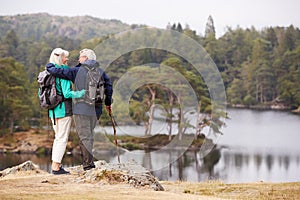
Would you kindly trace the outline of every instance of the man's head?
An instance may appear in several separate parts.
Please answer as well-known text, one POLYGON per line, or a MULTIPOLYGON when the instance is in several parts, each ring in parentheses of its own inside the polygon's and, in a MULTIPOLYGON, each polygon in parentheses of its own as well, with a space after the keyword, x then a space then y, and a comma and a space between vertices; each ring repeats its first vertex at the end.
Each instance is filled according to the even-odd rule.
POLYGON ((93 50, 89 49, 83 49, 80 51, 79 62, 82 63, 87 60, 96 60, 96 55, 93 50))

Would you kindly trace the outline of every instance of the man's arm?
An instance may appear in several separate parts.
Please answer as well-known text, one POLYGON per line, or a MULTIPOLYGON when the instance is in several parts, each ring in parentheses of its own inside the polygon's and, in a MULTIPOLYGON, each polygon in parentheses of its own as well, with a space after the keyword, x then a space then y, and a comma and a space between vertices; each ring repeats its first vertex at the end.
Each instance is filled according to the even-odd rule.
POLYGON ((71 68, 59 68, 55 67, 55 65, 51 63, 48 63, 46 66, 46 68, 48 72, 56 77, 58 77, 64 79, 71 80, 74 84, 76 77, 76 75, 79 69, 79 66, 78 66, 71 68))

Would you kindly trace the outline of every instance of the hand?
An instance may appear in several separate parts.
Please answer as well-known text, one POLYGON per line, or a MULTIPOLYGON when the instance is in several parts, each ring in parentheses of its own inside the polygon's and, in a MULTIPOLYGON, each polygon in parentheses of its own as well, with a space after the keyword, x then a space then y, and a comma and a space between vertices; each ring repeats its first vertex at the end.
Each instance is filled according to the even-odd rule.
POLYGON ((85 90, 84 89, 79 91, 74 92, 73 98, 82 98, 85 94, 85 90))
POLYGON ((85 90, 84 89, 80 91, 79 92, 80 97, 83 97, 85 94, 85 90))
POLYGON ((109 106, 106 106, 106 109, 109 114, 113 113, 112 112, 112 108, 110 104, 109 106))

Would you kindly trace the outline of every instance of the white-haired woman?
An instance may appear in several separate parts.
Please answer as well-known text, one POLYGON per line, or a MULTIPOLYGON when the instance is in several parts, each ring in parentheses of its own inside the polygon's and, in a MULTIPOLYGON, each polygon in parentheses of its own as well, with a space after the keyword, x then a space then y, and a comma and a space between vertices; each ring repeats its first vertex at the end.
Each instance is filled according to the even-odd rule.
MULTIPOLYGON (((63 96, 63 102, 54 108, 53 112, 49 111, 49 117, 51 118, 55 134, 55 138, 53 143, 52 152, 52 174, 56 175, 65 174, 69 174, 69 172, 64 169, 61 164, 62 159, 65 152, 70 131, 72 119, 73 112, 72 111, 72 98, 79 98, 83 96, 85 92, 84 90, 78 91, 72 91, 72 84, 70 80, 56 78, 56 89, 58 93, 63 96)), ((59 48, 55 48, 52 52, 50 56, 49 62, 54 64, 58 68, 69 68, 67 64, 69 52, 63 49, 59 48)))
POLYGON ((78 134, 79 138, 79 145, 81 150, 82 156, 82 164, 84 171, 89 170, 95 167, 93 155, 93 133, 97 123, 102 113, 102 104, 105 104, 106 110, 110 113, 112 112, 111 109, 113 90, 112 84, 109 77, 106 74, 99 66, 99 64, 96 59, 96 56, 93 50, 89 49, 82 49, 80 52, 79 63, 76 67, 67 69, 58 68, 49 62, 46 66, 49 73, 57 77, 64 78, 72 81, 75 86, 75 90, 79 90, 86 89, 87 85, 86 82, 88 74, 88 70, 93 69, 97 69, 102 75, 102 80, 104 80, 104 91, 105 97, 103 102, 98 102, 93 104, 82 101, 78 101, 74 103, 74 119, 76 130, 78 134))

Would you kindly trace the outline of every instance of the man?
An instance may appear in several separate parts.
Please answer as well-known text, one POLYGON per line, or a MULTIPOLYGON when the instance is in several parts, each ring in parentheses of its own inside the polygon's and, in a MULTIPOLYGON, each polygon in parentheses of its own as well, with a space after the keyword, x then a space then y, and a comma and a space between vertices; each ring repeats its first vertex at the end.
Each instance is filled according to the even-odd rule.
MULTIPOLYGON (((74 120, 76 128, 80 141, 79 143, 82 155, 82 164, 84 170, 88 170, 95 167, 93 159, 92 151, 93 147, 93 132, 96 125, 102 113, 102 104, 90 104, 83 101, 75 101, 73 109, 74 120)), ((99 68, 99 64, 96 60, 96 56, 93 50, 89 49, 84 49, 80 51, 79 63, 76 67, 67 69, 61 68, 56 68, 53 64, 49 63, 46 66, 49 73, 57 77, 70 80, 75 84, 75 89, 79 91, 86 88, 86 82, 88 70, 87 68, 97 68, 102 75, 102 79, 104 80, 104 91, 105 97, 104 101, 106 108, 109 113, 111 112, 112 96, 113 91, 111 82, 109 78, 103 70, 99 68)))

